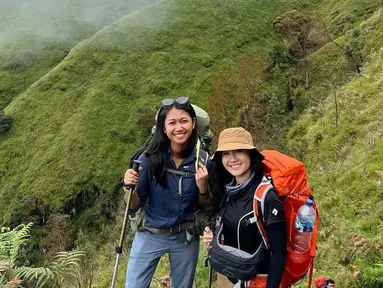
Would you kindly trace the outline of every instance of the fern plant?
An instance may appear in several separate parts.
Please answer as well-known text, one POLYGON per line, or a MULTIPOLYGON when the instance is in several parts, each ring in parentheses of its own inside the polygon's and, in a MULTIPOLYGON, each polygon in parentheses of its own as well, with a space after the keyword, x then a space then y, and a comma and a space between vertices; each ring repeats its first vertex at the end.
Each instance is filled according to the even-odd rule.
POLYGON ((0 285, 3 285, 9 282, 12 277, 16 277, 30 283, 36 288, 49 287, 61 287, 66 283, 78 278, 80 274, 80 270, 81 260, 85 254, 81 251, 58 252, 54 261, 47 267, 36 267, 18 266, 18 260, 21 254, 21 248, 26 245, 33 223, 28 223, 27 225, 21 224, 12 230, 8 228, 2 228, 0 234, 0 285))
POLYGON ((0 275, 0 287, 3 287, 8 281, 5 275, 0 275))

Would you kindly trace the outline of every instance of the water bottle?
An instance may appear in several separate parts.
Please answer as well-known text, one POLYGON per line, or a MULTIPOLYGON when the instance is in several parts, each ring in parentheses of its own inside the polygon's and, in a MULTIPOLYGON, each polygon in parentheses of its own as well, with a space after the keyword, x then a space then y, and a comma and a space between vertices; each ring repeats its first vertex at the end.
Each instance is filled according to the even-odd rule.
POLYGON ((297 214, 295 223, 295 227, 292 240, 290 244, 290 250, 302 253, 307 251, 310 249, 312 232, 314 228, 314 224, 316 219, 316 212, 313 207, 313 201, 310 199, 308 199, 303 206, 300 207, 297 214))

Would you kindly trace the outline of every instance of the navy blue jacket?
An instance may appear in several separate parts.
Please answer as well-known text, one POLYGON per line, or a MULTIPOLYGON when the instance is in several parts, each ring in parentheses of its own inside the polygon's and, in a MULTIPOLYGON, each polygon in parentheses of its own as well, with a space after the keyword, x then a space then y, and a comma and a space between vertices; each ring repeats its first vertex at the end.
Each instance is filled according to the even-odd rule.
MULTIPOLYGON (((179 196, 179 180, 183 176, 167 172, 167 188, 163 188, 157 181, 153 175, 150 168, 149 162, 145 156, 140 159, 142 162, 142 168, 138 178, 137 193, 140 199, 139 208, 145 205, 146 218, 145 226, 155 228, 165 229, 184 222, 193 221, 194 217, 194 211, 198 196, 198 188, 195 181, 195 176, 189 177, 183 177, 182 182, 182 194, 179 196), (148 204, 145 204, 148 198, 148 204)), ((195 168, 196 152, 194 149, 193 153, 182 162, 177 169, 174 162, 171 158, 171 151, 168 152, 168 167, 172 169, 188 172, 195 173, 195 168)), ((211 171, 212 162, 208 161, 208 171, 211 171)))

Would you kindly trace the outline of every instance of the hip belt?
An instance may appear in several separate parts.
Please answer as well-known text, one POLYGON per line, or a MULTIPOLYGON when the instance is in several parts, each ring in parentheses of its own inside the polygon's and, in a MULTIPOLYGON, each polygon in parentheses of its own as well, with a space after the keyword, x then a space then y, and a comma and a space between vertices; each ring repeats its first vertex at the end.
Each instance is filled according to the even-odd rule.
POLYGON ((179 233, 185 230, 193 229, 194 227, 194 222, 192 221, 190 222, 186 222, 179 224, 173 226, 169 228, 158 228, 148 227, 144 226, 145 229, 153 233, 162 234, 168 234, 166 233, 174 234, 179 233))

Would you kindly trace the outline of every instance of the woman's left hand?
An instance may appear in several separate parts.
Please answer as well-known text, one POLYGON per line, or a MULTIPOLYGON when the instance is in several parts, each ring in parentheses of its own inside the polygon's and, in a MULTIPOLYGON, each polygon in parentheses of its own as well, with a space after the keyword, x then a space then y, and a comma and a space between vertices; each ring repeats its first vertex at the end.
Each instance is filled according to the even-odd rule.
POLYGON ((199 192, 202 194, 208 193, 208 172, 207 167, 200 163, 199 166, 198 170, 196 171, 195 176, 196 184, 199 189, 199 192))

